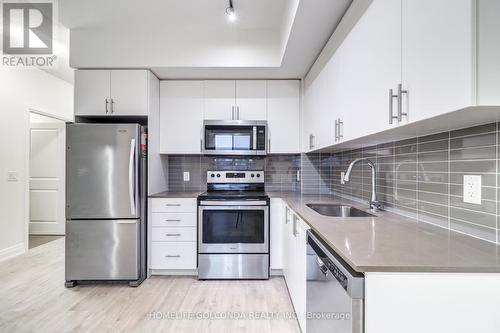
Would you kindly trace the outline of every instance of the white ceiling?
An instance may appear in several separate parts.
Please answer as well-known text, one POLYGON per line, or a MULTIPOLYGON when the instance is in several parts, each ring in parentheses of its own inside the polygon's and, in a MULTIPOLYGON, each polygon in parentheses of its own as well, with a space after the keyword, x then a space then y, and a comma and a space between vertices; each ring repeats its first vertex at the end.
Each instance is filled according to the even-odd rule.
POLYGON ((146 1, 128 0, 59 0, 59 22, 71 30, 70 65, 75 68, 150 68, 161 78, 300 78, 305 75, 349 6, 352 0, 233 0, 237 18, 236 22, 228 22, 224 9, 228 6, 228 0, 150 0, 146 1))

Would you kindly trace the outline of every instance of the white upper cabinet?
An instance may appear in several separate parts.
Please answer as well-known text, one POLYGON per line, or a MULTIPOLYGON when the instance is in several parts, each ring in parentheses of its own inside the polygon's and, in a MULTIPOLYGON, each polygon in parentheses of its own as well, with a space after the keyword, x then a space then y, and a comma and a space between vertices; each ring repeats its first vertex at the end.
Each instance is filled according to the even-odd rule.
POLYGON ((244 80, 240 81, 228 80, 163 80, 160 86, 160 154, 198 154, 202 153, 203 133, 203 120, 268 120, 271 143, 269 153, 293 154, 300 153, 300 80, 284 80, 268 81, 262 80, 244 80))
POLYGON ((402 34, 403 86, 409 93, 403 100, 403 112, 407 111, 410 122, 428 118, 448 112, 475 105, 475 79, 474 56, 475 30, 473 26, 474 5, 475 1, 467 0, 403 0, 402 34))
POLYGON ((112 114, 121 115, 147 115, 148 99, 148 72, 144 70, 111 70, 111 92, 112 114))
POLYGON ((160 86, 160 153, 167 154, 201 154, 204 97, 204 88, 203 81, 179 81, 161 81, 160 86))
POLYGON ((374 1, 354 27, 318 76, 312 80, 306 81, 303 146, 305 152, 330 146, 343 141, 377 132, 389 128, 389 89, 396 90, 401 80, 401 0, 384 0, 374 1))
POLYGON ((153 75, 146 70, 77 70, 75 73, 75 116, 146 116, 148 112, 149 88, 149 75, 153 75))
POLYGON ((234 80, 206 80, 204 83, 204 119, 209 120, 230 120, 235 119, 235 99, 236 89, 234 80))
POLYGON ((477 85, 478 91, 477 104, 482 105, 500 105, 500 22, 499 18, 500 8, 500 1, 496 0, 481 0, 477 2, 477 15, 479 18, 477 21, 477 38, 476 42, 477 52, 477 85))
POLYGON ((209 120, 266 120, 266 95, 267 93, 265 80, 204 80, 205 88, 205 102, 204 119, 209 120))
POLYGON ((277 154, 300 153, 300 80, 271 80, 267 82, 267 115, 269 138, 268 152, 277 154))
POLYGON ((111 74, 109 70, 77 70, 75 73, 75 82, 74 86, 75 92, 74 96, 75 108, 75 115, 86 115, 90 116, 97 115, 106 115, 110 108, 110 96, 111 74))
MULTIPOLYGON (((424 120, 430 121, 437 116, 475 106, 500 106, 500 64, 500 21, 497 14, 500 10, 500 2, 493 0, 374 0, 322 70, 316 77, 305 77, 305 101, 303 135, 303 150, 307 152, 392 129, 397 126, 424 120)), ((448 130, 448 123, 432 127, 432 131, 448 130)), ((469 125, 474 125, 474 116, 470 117, 469 125)), ((398 131, 404 137, 404 129, 398 131)), ((491 121, 497 120, 492 116, 491 121)))
MULTIPOLYGON (((339 89, 337 106, 340 112, 339 116, 341 120, 340 138, 337 142, 375 133, 390 128, 389 117, 390 106, 389 97, 390 88, 395 92, 401 80, 401 0, 375 0, 353 28, 339 49, 341 61, 339 89)), ((392 101, 394 106, 394 117, 397 109, 396 101, 392 101)))
POLYGON ((267 91, 266 86, 268 81, 262 80, 238 80, 236 83, 236 120, 266 120, 267 112, 266 107, 267 91))

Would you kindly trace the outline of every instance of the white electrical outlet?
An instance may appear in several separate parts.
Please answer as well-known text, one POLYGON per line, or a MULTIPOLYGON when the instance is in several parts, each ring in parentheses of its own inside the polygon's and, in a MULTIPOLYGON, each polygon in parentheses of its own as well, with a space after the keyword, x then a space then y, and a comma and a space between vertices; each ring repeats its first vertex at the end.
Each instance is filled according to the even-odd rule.
POLYGON ((340 182, 341 184, 345 184, 344 178, 345 174, 345 172, 341 172, 341 176, 339 177, 341 177, 340 182))
POLYGON ((183 172, 183 179, 185 182, 189 182, 190 180, 190 172, 183 172))
POLYGON ((482 181, 480 175, 463 175, 463 201, 466 203, 481 204, 482 197, 481 192, 482 181))
POLYGON ((11 171, 7 172, 7 181, 10 182, 17 182, 18 180, 18 173, 14 171, 11 171))

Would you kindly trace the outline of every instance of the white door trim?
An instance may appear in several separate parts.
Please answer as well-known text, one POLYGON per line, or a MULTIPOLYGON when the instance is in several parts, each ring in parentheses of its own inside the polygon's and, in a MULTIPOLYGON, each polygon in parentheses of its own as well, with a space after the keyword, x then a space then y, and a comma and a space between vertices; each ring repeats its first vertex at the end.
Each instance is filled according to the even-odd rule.
POLYGON ((25 114, 25 170, 25 175, 23 179, 24 183, 25 200, 24 215, 24 250, 26 253, 29 249, 29 234, 30 212, 30 138, 30 113, 32 113, 52 118, 59 121, 68 122, 73 122, 74 120, 51 114, 52 113, 37 109, 34 107, 27 107, 25 114))

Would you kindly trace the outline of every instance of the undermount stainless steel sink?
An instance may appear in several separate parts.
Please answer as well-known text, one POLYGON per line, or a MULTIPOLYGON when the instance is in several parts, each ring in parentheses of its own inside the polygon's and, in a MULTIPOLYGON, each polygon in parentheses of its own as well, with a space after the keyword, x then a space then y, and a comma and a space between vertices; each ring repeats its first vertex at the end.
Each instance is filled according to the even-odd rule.
POLYGON ((335 204, 305 204, 310 208, 320 214, 325 216, 336 217, 377 217, 374 215, 366 212, 357 208, 345 205, 335 204))

